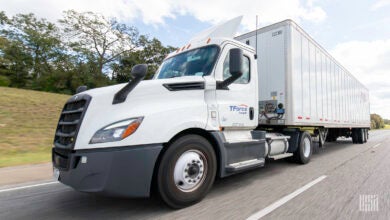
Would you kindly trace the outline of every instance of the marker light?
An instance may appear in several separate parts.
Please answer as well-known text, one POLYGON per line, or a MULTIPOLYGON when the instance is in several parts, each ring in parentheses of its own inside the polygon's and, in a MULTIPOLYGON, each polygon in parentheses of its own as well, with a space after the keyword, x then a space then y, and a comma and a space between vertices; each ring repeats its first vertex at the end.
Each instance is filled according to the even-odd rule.
POLYGON ((90 141, 90 144, 101 143, 119 141, 133 134, 137 129, 140 125, 143 119, 143 117, 138 117, 140 118, 133 118, 120 121, 116 122, 105 127, 97 131, 93 136, 90 141))

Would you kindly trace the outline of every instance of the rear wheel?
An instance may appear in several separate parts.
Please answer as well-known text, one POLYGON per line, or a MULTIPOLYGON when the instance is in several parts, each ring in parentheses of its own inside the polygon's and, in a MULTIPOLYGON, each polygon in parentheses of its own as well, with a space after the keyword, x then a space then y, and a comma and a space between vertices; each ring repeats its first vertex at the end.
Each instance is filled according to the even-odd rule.
POLYGON ((366 143, 368 139, 368 130, 367 129, 363 129, 364 133, 363 131, 363 137, 364 141, 363 139, 364 143, 366 143))
POLYGON ((161 197, 166 204, 171 207, 176 209, 185 207, 196 203, 203 199, 210 189, 211 188, 215 178, 217 166, 215 153, 210 143, 204 138, 198 135, 188 135, 181 137, 172 143, 164 154, 158 169, 157 180, 158 190, 161 197))
POLYGON ((309 162, 313 151, 313 146, 312 139, 309 133, 307 132, 302 132, 300 135, 300 139, 298 148, 294 153, 294 161, 301 164, 305 164, 309 162))
POLYGON ((364 133, 364 129, 360 128, 358 129, 357 130, 357 143, 362 144, 364 143, 364 135, 365 137, 364 133))
POLYGON ((359 143, 358 142, 358 135, 359 137, 358 132, 359 134, 358 130, 360 130, 355 128, 353 129, 352 130, 351 135, 353 144, 359 143))

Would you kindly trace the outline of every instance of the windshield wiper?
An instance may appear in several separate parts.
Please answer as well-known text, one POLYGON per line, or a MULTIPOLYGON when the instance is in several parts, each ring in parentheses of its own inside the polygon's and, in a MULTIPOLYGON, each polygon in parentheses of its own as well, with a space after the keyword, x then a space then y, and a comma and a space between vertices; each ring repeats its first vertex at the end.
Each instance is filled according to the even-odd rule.
POLYGON ((169 77, 170 78, 182 77, 180 76, 182 75, 177 75, 169 77))

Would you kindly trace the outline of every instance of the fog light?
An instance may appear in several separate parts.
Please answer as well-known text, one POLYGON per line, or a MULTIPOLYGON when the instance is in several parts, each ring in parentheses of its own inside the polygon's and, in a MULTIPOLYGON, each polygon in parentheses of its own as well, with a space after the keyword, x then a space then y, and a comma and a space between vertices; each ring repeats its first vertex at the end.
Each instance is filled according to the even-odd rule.
POLYGON ((87 157, 86 156, 82 156, 81 159, 81 163, 85 164, 86 162, 87 164, 87 157))

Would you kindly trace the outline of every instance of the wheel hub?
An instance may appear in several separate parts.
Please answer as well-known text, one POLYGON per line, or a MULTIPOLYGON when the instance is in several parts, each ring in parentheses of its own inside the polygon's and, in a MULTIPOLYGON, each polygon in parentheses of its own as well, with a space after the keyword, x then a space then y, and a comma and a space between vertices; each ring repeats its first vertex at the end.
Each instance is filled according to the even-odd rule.
POLYGON ((199 151, 195 150, 191 150, 185 152, 180 156, 175 165, 174 172, 174 180, 176 185, 180 190, 185 192, 192 191, 199 187, 203 182, 205 178, 207 169, 206 169, 205 165, 207 162, 205 156, 199 151))
POLYGON ((190 178, 192 178, 196 177, 199 173, 200 169, 198 165, 197 164, 193 164, 188 168, 188 172, 187 172, 190 178))
POLYGON ((303 153, 305 157, 309 157, 311 149, 310 146, 310 140, 309 138, 305 138, 303 142, 304 142, 304 149, 303 153))

